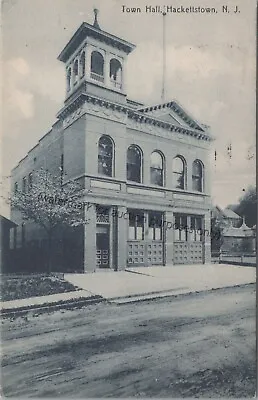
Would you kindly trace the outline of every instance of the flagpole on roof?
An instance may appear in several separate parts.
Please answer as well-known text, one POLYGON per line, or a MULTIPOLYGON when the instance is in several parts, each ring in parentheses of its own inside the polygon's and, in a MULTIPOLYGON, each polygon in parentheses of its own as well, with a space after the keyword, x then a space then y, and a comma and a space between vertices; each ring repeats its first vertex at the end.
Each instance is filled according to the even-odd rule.
POLYGON ((164 104, 165 101, 165 91, 166 65, 166 23, 165 25, 166 19, 165 20, 166 15, 166 11, 162 13, 163 19, 163 42, 162 46, 163 56, 162 75, 162 88, 161 99, 164 104))
POLYGON ((215 148, 214 155, 214 162, 215 170, 216 172, 217 160, 217 151, 215 148))
POLYGON ((232 146, 231 139, 227 147, 227 154, 229 162, 229 164, 230 164, 232 157, 232 146))

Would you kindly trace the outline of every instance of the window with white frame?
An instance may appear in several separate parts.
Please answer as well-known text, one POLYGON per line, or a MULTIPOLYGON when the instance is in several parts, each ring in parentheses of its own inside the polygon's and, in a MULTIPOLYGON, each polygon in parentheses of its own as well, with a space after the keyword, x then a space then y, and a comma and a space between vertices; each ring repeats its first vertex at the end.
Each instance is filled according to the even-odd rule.
POLYGON ((164 161, 163 163, 164 158, 159 151, 154 151, 151 155, 151 161, 150 159, 151 164, 150 169, 150 174, 151 184, 156 185, 163 186, 164 184, 164 161))
POLYGON ((71 72, 71 68, 68 68, 67 73, 67 91, 69 92, 71 89, 71 74, 72 76, 71 72))
POLYGON ((186 176, 186 172, 185 161, 182 156, 178 156, 173 159, 173 186, 174 188, 185 189, 186 176))
POLYGON ((113 163, 114 147, 113 142, 109 136, 104 135, 99 139, 98 148, 98 173, 101 174, 109 176, 113 176, 113 163))
POLYGON ((142 182, 142 153, 141 149, 137 146, 136 145, 132 145, 128 148, 127 153, 127 180, 128 180, 140 183, 142 182))
POLYGON ((183 215, 175 215, 174 222, 174 240, 177 241, 187 241, 187 216, 183 215))
POLYGON ((140 211, 130 211, 129 214, 129 226, 128 239, 131 240, 144 240, 144 222, 145 218, 144 217, 144 213, 140 211))
POLYGON ((199 192, 203 192, 203 165, 201 161, 200 160, 196 160, 193 162, 192 171, 192 189, 199 192))
POLYGON ((117 88, 121 88, 122 84, 122 66, 119 60, 118 60, 114 58, 110 60, 110 80, 112 85, 117 88))
POLYGON ((162 240, 163 238, 163 230, 162 217, 162 213, 156 212, 157 213, 150 212, 148 215, 148 239, 151 240, 162 240))
POLYGON ((73 70, 73 84, 76 85, 78 81, 79 70, 78 65, 78 60, 76 60, 74 61, 73 70))
POLYGON ((85 73, 85 52, 83 51, 80 57, 80 78, 84 77, 85 73))
POLYGON ((202 241, 202 235, 203 231, 202 226, 202 217, 200 216, 191 216, 190 219, 189 237, 189 241, 202 241))
POLYGON ((103 82, 104 82, 104 58, 101 53, 97 51, 93 51, 91 54, 91 78, 98 81, 103 82))

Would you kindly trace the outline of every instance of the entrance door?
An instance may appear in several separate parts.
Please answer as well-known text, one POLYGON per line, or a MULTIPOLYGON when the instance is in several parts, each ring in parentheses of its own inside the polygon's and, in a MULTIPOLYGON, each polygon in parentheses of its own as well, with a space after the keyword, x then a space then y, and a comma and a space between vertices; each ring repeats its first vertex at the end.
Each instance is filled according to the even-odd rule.
POLYGON ((110 267, 110 263, 109 238, 109 226, 105 225, 97 225, 96 240, 96 263, 99 268, 108 268, 110 267))

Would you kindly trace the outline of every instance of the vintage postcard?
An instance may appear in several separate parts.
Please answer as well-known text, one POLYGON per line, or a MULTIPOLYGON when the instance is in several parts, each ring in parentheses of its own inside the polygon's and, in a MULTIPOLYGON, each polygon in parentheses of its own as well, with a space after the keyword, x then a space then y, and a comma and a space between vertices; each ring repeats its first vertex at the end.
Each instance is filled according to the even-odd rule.
POLYGON ((200 1, 176 0, 172 2, 133 0, 2 0, 2 39, 1 233, 2 397, 61 398, 222 398, 253 398, 256 393, 256 223, 257 213, 255 139, 256 0, 204 0, 200 1))

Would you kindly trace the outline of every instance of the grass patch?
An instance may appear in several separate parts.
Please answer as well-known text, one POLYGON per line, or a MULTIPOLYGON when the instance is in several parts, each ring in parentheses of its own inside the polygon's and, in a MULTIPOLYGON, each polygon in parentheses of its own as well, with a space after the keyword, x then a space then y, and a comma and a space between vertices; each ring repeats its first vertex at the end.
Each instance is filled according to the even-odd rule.
POLYGON ((72 291, 77 290, 77 287, 59 277, 51 276, 28 276, 6 277, 2 276, 1 281, 1 301, 6 301, 29 298, 30 297, 44 296, 54 294, 68 292, 72 291))

